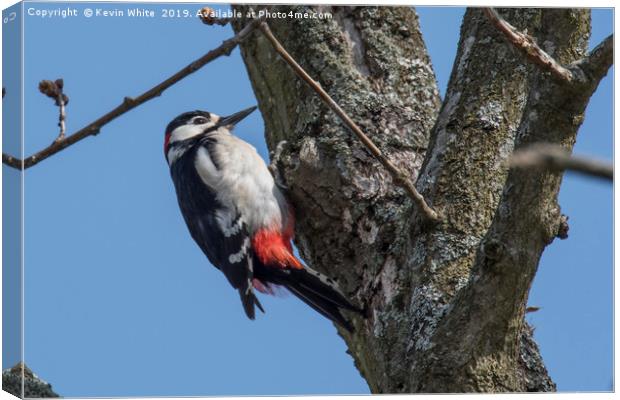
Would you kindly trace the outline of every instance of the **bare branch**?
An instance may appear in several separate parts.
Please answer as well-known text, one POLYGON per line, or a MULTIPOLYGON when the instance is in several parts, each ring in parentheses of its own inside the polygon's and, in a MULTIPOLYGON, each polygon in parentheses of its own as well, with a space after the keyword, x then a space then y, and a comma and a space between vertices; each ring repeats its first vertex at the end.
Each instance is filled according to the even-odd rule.
POLYGON ((403 188, 418 207, 425 218, 431 221, 438 221, 440 216, 428 205, 423 197, 417 190, 406 174, 389 160, 365 133, 361 129, 316 81, 302 68, 284 48, 273 34, 270 29, 267 23, 263 22, 260 26, 261 31, 270 42, 276 51, 289 65, 299 77, 303 79, 340 118, 360 140, 371 153, 388 171, 392 177, 394 183, 403 188))
POLYGON ((507 22, 492 8, 484 8, 484 12, 489 20, 499 31, 503 33, 507 40, 516 48, 520 51, 532 62, 538 65, 544 70, 551 72, 553 76, 562 81, 569 83, 573 80, 573 75, 571 71, 563 66, 539 47, 532 37, 526 34, 521 32, 507 22))
POLYGON ((573 156, 560 146, 547 144, 538 144, 519 151, 514 154, 510 160, 510 166, 520 168, 544 168, 561 171, 566 170, 570 170, 582 173, 588 175, 607 179, 613 181, 613 164, 608 162, 582 157, 573 156))
POLYGON ((66 130, 66 113, 65 108, 66 104, 63 97, 61 95, 58 100, 59 105, 59 121, 58 125, 60 129, 59 135, 55 141, 60 141, 64 139, 65 138, 66 130))
POLYGON ((235 36, 225 41, 218 47, 210 51, 198 59, 188 65, 157 85, 136 97, 135 98, 125 97, 122 103, 112 110, 73 134, 66 137, 62 140, 56 141, 46 148, 22 160, 16 158, 3 153, 3 163, 12 167, 20 169, 26 169, 34 165, 85 138, 89 136, 98 134, 101 128, 108 123, 132 109, 160 95, 168 88, 199 69, 208 63, 224 55, 229 55, 236 46, 242 41, 248 37, 251 32, 258 27, 262 20, 256 19, 251 22, 235 36))
POLYGON ((23 167, 23 162, 21 159, 2 153, 2 163, 12 167, 16 169, 21 170, 23 167))
POLYGON ((614 37, 613 34, 607 37, 598 45, 585 57, 576 63, 577 66, 581 68, 581 70, 585 72, 590 80, 598 83, 607 73, 613 62, 613 47, 614 37))

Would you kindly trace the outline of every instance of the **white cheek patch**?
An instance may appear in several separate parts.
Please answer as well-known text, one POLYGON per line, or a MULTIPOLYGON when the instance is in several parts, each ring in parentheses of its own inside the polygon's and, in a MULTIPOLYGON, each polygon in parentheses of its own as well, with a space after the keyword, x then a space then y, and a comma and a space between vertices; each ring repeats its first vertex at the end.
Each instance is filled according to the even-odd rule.
POLYGON ((180 127, 179 127, 172 131, 170 138, 170 143, 172 143, 185 140, 195 136, 201 133, 205 129, 198 125, 185 125, 180 127))
POLYGON ((187 125, 181 126, 172 131, 170 138, 170 143, 186 140, 198 135, 202 134, 205 130, 216 125, 212 122, 207 122, 209 123, 198 125, 187 125))

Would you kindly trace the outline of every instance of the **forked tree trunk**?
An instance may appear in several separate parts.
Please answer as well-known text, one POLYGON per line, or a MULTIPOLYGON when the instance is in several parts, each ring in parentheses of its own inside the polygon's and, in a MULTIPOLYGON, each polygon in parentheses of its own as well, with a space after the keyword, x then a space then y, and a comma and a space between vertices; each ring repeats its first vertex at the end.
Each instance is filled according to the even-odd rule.
MULTIPOLYGON (((282 139, 288 142, 278 163, 297 213, 296 243, 306 263, 336 278, 351 299, 369 310, 368 319, 353 315, 356 330, 353 336, 340 329, 358 368, 374 393, 504 391, 555 391, 524 317, 527 296, 543 249, 556 238, 562 221, 557 199, 562 174, 539 170, 508 171, 505 162, 515 148, 536 142, 558 143, 571 150, 590 95, 604 74, 585 73, 581 85, 564 86, 525 61, 489 23, 480 8, 466 11, 458 50, 445 100, 441 103, 434 74, 414 9, 406 7, 317 7, 313 9, 333 13, 333 19, 269 19, 270 28, 296 60, 316 79, 392 160, 407 170, 428 202, 443 216, 440 224, 424 224, 412 202, 337 118, 279 57, 259 31, 242 44, 242 54, 265 122, 268 147, 273 150, 282 139)), ((530 34, 560 62, 567 64, 584 56, 590 31, 589 10, 512 9, 500 11, 507 21, 530 34)), ((273 11, 306 11, 308 6, 285 6, 273 11)), ((247 21, 237 20, 233 27, 238 31, 247 21)))

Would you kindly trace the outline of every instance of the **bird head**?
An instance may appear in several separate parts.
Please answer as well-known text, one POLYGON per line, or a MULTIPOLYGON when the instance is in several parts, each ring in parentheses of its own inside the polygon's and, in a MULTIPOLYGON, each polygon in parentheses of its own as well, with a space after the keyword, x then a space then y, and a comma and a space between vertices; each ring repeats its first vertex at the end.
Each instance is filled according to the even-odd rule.
POLYGON ((253 112, 258 107, 254 106, 228 116, 222 117, 212 113, 205 111, 198 110, 184 113, 178 116, 169 123, 166 129, 164 144, 164 152, 167 157, 169 147, 174 143, 183 141, 223 128, 230 132, 237 123, 253 112))

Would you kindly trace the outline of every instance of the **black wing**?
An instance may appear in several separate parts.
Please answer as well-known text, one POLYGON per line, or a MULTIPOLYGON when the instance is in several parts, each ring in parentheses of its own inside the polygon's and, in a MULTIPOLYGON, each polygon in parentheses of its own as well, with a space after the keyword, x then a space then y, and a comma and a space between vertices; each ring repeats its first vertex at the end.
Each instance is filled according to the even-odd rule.
POLYGON ((251 244, 251 239, 245 223, 236 211, 218 206, 215 193, 206 186, 196 171, 194 164, 195 151, 188 151, 180 159, 176 161, 171 170, 179 204, 185 221, 192 237, 214 266, 222 271, 232 286, 239 291, 244 310, 250 319, 254 319, 255 315, 254 304, 264 311, 253 291, 252 281, 254 273, 251 244))

